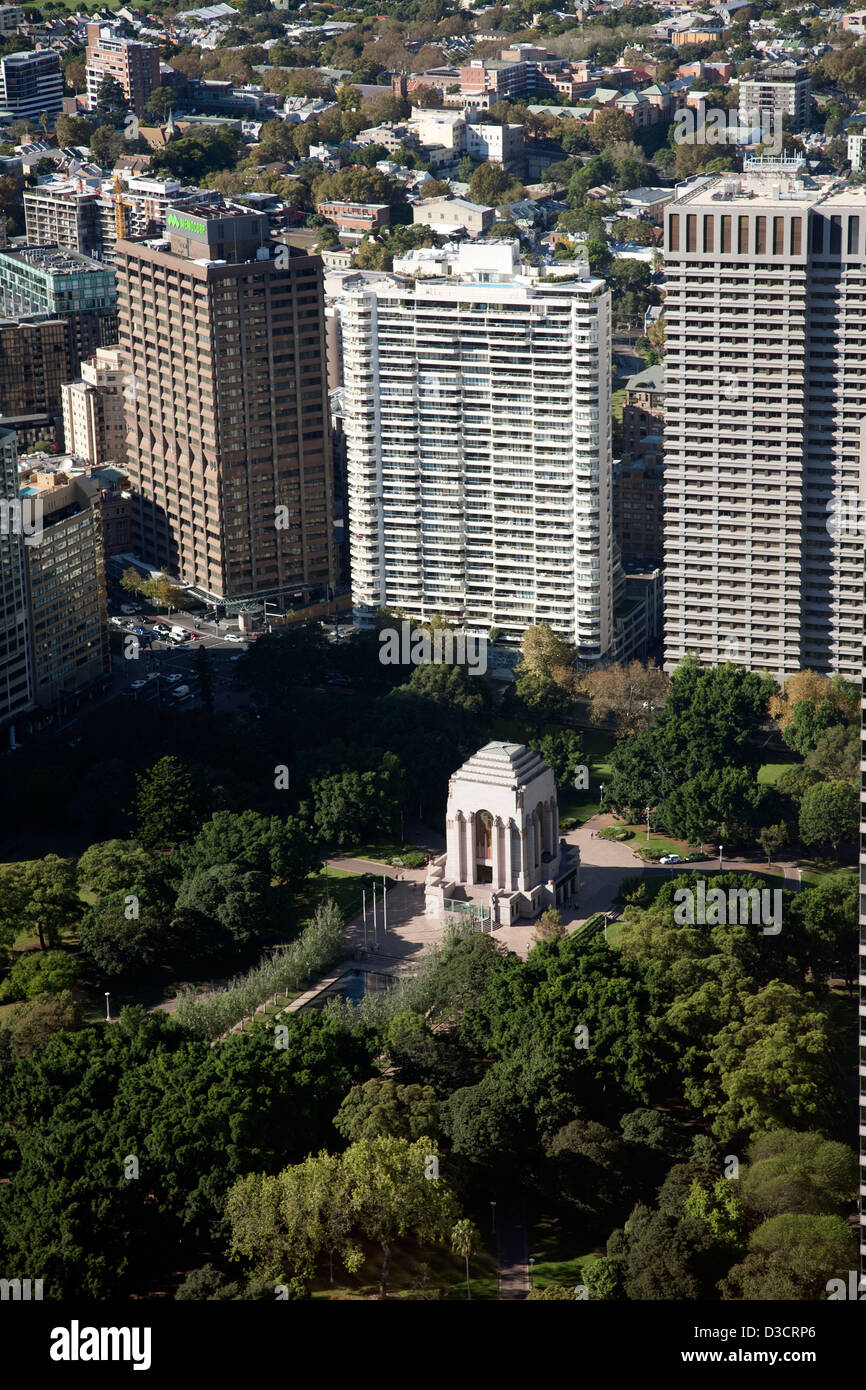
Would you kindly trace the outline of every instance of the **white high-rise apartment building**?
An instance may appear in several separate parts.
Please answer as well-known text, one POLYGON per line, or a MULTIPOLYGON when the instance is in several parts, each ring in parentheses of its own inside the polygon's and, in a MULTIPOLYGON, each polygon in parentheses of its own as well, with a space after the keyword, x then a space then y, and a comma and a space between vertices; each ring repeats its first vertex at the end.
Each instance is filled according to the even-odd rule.
POLYGON ((860 523, 866 488, 866 192, 834 180, 811 180, 790 161, 779 160, 685 187, 665 211, 666 315, 665 524, 665 662, 672 668, 688 653, 711 665, 728 660, 782 678, 805 667, 857 678, 861 669, 863 544, 860 523))
MULTIPOLYGON (((526 628, 544 621, 574 642, 584 663, 600 659, 613 646, 613 550, 611 512, 610 368, 610 296, 603 281, 571 266, 572 277, 545 283, 522 274, 515 243, 476 243, 436 256, 433 278, 372 277, 346 287, 340 306, 344 359, 352 592, 358 622, 385 605, 422 621, 437 614, 481 636, 498 627, 507 641, 517 642, 526 628)), ((432 256, 422 252, 415 259, 416 269, 432 256)))
POLYGON ((97 348, 92 358, 81 361, 81 380, 65 383, 61 388, 65 446, 67 451, 94 464, 110 461, 125 464, 126 428, 124 391, 128 383, 128 366, 124 354, 116 347, 97 348))

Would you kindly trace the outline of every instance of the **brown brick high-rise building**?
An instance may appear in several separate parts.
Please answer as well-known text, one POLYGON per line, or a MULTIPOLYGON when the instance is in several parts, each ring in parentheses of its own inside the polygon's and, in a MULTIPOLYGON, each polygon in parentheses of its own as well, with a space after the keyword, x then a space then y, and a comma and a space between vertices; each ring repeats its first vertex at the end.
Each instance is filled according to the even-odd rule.
POLYGON ((288 602, 322 598, 333 581, 332 472, 325 360, 322 261, 271 243, 265 215, 234 207, 186 206, 166 212, 166 240, 117 243, 120 345, 130 363, 131 381, 127 397, 128 472, 141 500, 139 549, 144 557, 214 598, 240 599, 270 596, 288 602))

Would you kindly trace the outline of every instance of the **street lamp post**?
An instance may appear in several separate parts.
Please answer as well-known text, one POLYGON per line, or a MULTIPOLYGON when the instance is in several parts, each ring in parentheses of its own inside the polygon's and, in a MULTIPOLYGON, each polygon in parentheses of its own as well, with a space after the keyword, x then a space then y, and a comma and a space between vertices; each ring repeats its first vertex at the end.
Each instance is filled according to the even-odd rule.
POLYGON ((383 919, 383 930, 386 935, 388 931, 387 922, 387 910, 386 895, 387 891, 386 884, 386 877, 383 873, 382 880, 382 897, 383 919))
POLYGON ((111 1021, 110 1010, 110 992, 106 991, 105 993, 106 1005, 106 1021, 109 1022, 111 1021))
POLYGON ((367 955, 367 920, 366 897, 366 891, 362 889, 363 909, 363 924, 364 946, 364 954, 367 955))
POLYGON ((723 847, 720 843, 719 848, 719 868, 721 872, 723 865, 723 847))
POLYGON ((496 1230, 495 1223, 495 1215, 496 1201, 492 1199, 490 1203, 492 1214, 492 1234, 495 1234, 496 1230))
POLYGON ((529 1261, 529 1275, 530 1291, 532 1291, 534 1287, 534 1268, 535 1258, 530 1256, 529 1261))
POLYGON ((646 807, 647 827, 647 840, 649 843, 650 837, 650 807, 648 806, 646 807))

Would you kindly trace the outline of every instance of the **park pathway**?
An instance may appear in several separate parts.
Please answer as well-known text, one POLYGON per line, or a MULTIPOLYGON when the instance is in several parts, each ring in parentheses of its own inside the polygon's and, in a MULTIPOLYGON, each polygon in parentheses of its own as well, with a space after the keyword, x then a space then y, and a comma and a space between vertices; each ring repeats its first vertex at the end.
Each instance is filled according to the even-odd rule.
POLYGON ((524 1210, 518 1206, 503 1206, 501 1218, 497 1218, 497 1249, 499 1296, 500 1301, 512 1301, 525 1299, 529 1289, 528 1236, 526 1215, 524 1210))

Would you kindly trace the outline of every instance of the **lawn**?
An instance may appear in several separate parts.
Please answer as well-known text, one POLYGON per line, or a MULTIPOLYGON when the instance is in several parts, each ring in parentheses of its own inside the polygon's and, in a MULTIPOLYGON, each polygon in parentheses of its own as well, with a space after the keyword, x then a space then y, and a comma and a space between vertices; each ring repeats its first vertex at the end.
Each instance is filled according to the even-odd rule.
POLYGON ((799 761, 781 752, 770 756, 772 757, 758 769, 757 779, 759 783, 774 785, 785 772, 799 765, 799 761))
POLYGON ((614 735, 602 730, 581 731, 581 756, 588 769, 590 786, 585 792, 568 787, 559 792, 559 811, 561 820, 570 819, 581 825, 604 809, 601 803, 600 792, 605 780, 611 775, 609 756, 616 743, 614 735))
MULTIPOLYGON (((415 1242, 404 1241, 394 1247, 389 1278, 388 1297, 412 1301, 434 1298, 456 1301, 466 1301, 465 1262, 442 1247, 420 1249, 415 1242)), ((335 1283, 329 1283, 327 1263, 322 1266, 313 1284, 311 1292, 314 1299, 368 1299, 378 1297, 378 1276, 382 1255, 376 1247, 370 1247, 367 1259, 356 1275, 349 1274, 335 1261, 335 1283)), ((498 1296, 498 1272, 495 1257, 485 1249, 472 1256, 470 1263, 472 1299, 496 1302, 498 1296)))
POLYGON ((352 846, 348 849, 343 848, 333 857, 364 859, 390 867, 394 858, 404 858, 406 854, 417 853, 423 854, 426 852, 418 846, 399 840, 384 840, 359 843, 352 846))
POLYGON ((573 1289, 583 1282, 583 1268, 586 1263, 591 1263, 604 1253, 602 1249, 586 1248, 579 1238, 575 1238, 562 1228, 560 1223, 550 1218, 543 1218, 533 1225, 530 1240, 530 1255, 534 1256, 533 1279, 534 1288, 542 1288, 557 1285, 573 1289))
POLYGON ((801 880, 804 887, 813 887, 818 885, 825 879, 843 874, 857 877, 857 869, 849 866, 844 866, 813 859, 799 859, 795 862, 801 871, 801 880))
POLYGON ((308 875, 302 888, 295 894, 294 903, 295 922, 300 924, 312 918, 316 909, 329 896, 338 906, 345 921, 360 910, 362 901, 362 888, 365 882, 364 876, 329 867, 308 875))

